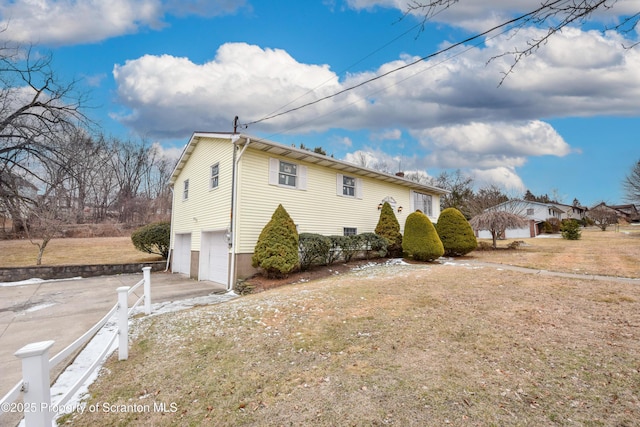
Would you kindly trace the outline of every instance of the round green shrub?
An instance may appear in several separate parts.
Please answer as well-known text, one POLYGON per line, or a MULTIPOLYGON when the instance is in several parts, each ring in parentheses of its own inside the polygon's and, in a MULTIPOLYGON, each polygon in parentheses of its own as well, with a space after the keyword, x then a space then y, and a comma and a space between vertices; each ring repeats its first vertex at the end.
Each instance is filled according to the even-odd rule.
POLYGON ((435 226, 436 230, 444 248, 444 255, 453 257, 464 255, 476 249, 478 245, 473 229, 467 220, 461 212, 455 208, 447 208, 442 211, 435 226))
POLYGON ((169 222, 158 222, 143 226, 134 231, 131 236, 131 239, 134 246, 138 250, 146 253, 159 255, 165 260, 168 256, 170 245, 170 234, 171 228, 169 222))
POLYGON ((387 256, 394 258, 402 256, 402 235, 400 232, 400 226, 392 207, 388 202, 385 202, 381 210, 379 219, 374 232, 387 240, 387 256))
POLYGON ((402 244, 404 257, 413 259, 417 261, 432 261, 440 257, 444 254, 444 247, 433 225, 427 216, 419 210, 408 215, 405 224, 403 241, 402 244))
POLYGON ((261 233, 256 244, 252 258, 252 266, 255 268, 261 268, 267 278, 281 278, 285 277, 298 266, 299 260, 298 250, 299 238, 295 224, 283 206, 280 204, 275 211, 270 221, 266 224, 261 233))

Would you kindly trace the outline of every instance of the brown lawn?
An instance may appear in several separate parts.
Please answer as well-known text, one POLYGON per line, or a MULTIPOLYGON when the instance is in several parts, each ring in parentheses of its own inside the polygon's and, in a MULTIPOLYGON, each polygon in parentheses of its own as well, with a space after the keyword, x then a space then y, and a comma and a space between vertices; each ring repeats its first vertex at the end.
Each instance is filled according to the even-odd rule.
MULTIPOLYGON (((43 255, 42 265, 79 265, 119 263, 129 263, 161 260, 161 257, 147 254, 139 251, 133 246, 130 237, 95 237, 93 238, 77 238, 53 239, 48 245, 43 255)), ((36 264, 38 248, 27 239, 20 240, 0 240, 0 267, 15 267, 32 266, 36 264)))
POLYGON ((70 425, 171 426, 209 425, 288 426, 444 426, 546 426, 550 425, 633 426, 640 420, 640 283, 609 280, 574 279, 523 273, 469 263, 469 259, 530 265, 536 268, 638 277, 639 238, 631 235, 587 231, 582 241, 572 242, 556 239, 534 239, 523 250, 476 253, 453 264, 378 265, 337 274, 332 270, 326 278, 295 283, 239 298, 229 303, 138 319, 128 361, 119 362, 112 356, 90 391, 94 412, 64 417, 70 425))

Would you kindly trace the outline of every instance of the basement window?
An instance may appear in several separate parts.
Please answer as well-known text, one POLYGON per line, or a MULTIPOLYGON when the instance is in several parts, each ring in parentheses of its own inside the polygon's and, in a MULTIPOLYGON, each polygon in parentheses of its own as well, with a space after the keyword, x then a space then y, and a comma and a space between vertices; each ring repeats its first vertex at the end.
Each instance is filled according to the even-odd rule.
POLYGON ((357 235, 357 228, 351 227, 344 227, 343 230, 343 234, 344 236, 348 236, 357 235))

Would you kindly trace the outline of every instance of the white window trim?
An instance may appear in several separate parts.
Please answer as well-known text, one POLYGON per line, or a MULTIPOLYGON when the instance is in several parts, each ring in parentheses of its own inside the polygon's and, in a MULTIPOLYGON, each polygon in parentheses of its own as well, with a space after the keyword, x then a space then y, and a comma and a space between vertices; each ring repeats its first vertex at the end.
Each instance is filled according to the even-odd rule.
POLYGON ((339 173, 336 176, 336 195, 343 197, 355 199, 363 199, 362 183, 362 179, 348 175, 344 175, 339 173), (353 178, 355 181, 355 185, 354 196, 344 194, 343 189, 343 179, 345 176, 349 178, 353 178))
POLYGON ((188 200, 189 194, 189 179, 185 179, 183 182, 183 189, 182 200, 184 201, 188 200))
POLYGON ((356 235, 358 234, 357 227, 343 227, 343 236, 356 235), (349 229, 355 230, 355 233, 353 234, 346 234, 346 230, 349 229))
POLYGON ((411 206, 411 211, 414 212, 419 209, 419 208, 415 206, 415 196, 413 196, 417 193, 420 194, 423 194, 431 197, 431 212, 422 212, 429 217, 433 217, 433 212, 434 208, 433 203, 434 203, 433 199, 433 195, 428 193, 411 190, 410 196, 411 206))
POLYGON ((210 190, 212 190, 218 188, 220 184, 220 167, 219 162, 214 164, 210 166, 209 186, 210 190), (217 174, 215 175, 217 178, 217 182, 215 186, 213 184, 213 176, 214 178, 213 172, 213 168, 217 166, 217 174))
POLYGON ((304 165, 286 160, 282 160, 277 158, 269 158, 269 184, 284 188, 302 190, 307 190, 307 167, 304 165), (296 165, 297 170, 296 177, 296 186, 283 185, 279 183, 280 163, 282 161, 291 164, 296 165))

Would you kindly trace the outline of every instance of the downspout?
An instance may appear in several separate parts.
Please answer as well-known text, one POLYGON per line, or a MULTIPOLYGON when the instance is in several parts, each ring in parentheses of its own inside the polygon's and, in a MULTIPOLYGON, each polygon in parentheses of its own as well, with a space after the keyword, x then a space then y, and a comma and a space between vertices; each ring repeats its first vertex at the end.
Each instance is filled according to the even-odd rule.
POLYGON ((166 266, 165 271, 166 273, 169 269, 170 263, 172 251, 173 251, 172 246, 173 240, 174 240, 173 236, 174 226, 174 189, 172 185, 168 185, 172 195, 171 201, 172 200, 171 212, 170 227, 170 235, 169 250, 168 252, 166 266))
POLYGON ((230 267, 228 275, 227 292, 229 293, 233 293, 233 285, 235 284, 237 276, 236 267, 236 234, 237 223, 236 219, 237 203, 238 180, 237 176, 238 164, 242 156, 250 142, 250 138, 245 138, 246 141, 241 152, 237 155, 237 146, 236 144, 240 138, 237 134, 232 135, 233 153, 232 176, 232 192, 230 222, 230 240, 231 258, 230 267))

